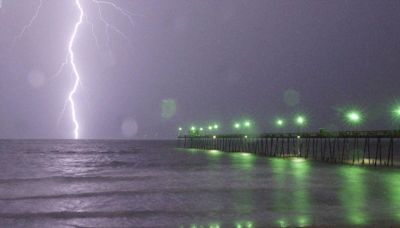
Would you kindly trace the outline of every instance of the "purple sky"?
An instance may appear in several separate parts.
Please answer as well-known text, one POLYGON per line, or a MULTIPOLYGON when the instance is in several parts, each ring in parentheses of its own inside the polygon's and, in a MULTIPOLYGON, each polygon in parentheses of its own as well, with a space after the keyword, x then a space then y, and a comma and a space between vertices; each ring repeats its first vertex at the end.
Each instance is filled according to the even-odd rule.
MULTIPOLYGON (((178 126, 186 127, 193 123, 198 125, 217 120, 227 132, 231 131, 231 121, 245 117, 252 118, 257 122, 259 131, 276 131, 270 122, 278 115, 291 119, 296 112, 305 112, 309 117, 309 131, 322 127, 334 130, 346 128, 340 115, 342 108, 356 106, 362 108, 366 115, 364 129, 388 129, 393 127, 390 116, 390 105, 400 98, 400 1, 392 0, 311 1, 261 0, 128 0, 112 1, 133 14, 133 27, 128 19, 107 5, 101 5, 104 18, 125 34, 125 38, 113 30, 109 30, 110 38, 108 43, 104 25, 99 18, 97 7, 91 0, 81 0, 85 12, 91 22, 100 47, 96 46, 90 24, 85 22, 80 28, 74 46, 76 61, 82 82, 75 97, 81 138, 174 138, 178 126)), ((66 58, 68 41, 79 14, 73 0, 44 0, 37 18, 13 46, 13 40, 29 22, 35 13, 40 0, 0 0, 0 138, 72 138, 73 127, 69 105, 59 120, 66 98, 73 85, 70 65, 66 66, 61 74, 54 76, 60 65, 66 58)), ((290 124, 285 130, 292 130, 290 124)))

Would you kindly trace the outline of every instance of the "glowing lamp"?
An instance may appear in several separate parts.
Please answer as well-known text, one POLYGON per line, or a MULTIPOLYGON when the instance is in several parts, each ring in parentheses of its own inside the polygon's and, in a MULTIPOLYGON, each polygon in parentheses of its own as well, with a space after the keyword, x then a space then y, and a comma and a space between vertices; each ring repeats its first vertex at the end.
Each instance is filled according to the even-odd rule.
POLYGON ((306 118, 303 116, 297 116, 295 119, 295 123, 300 126, 303 126, 306 122, 306 118))
POLYGON ((400 119, 400 106, 396 107, 393 111, 393 115, 396 119, 400 119))
POLYGON ((235 123, 234 126, 234 128, 238 129, 242 126, 238 123, 235 123))
POLYGON ((251 124, 250 121, 245 121, 244 124, 245 127, 250 127, 251 124))
POLYGON ((183 130, 182 127, 179 127, 178 130, 181 131, 183 130))
POLYGON ((276 126, 281 127, 284 125, 284 120, 282 119, 277 119, 276 122, 276 126))
POLYGON ((208 126, 208 130, 212 130, 213 128, 213 126, 208 126))
POLYGON ((218 129, 219 127, 218 123, 217 125, 216 123, 213 127, 214 129, 218 129))
POLYGON ((349 123, 355 124, 359 124, 362 120, 362 116, 360 112, 356 111, 351 111, 346 114, 346 117, 349 123))

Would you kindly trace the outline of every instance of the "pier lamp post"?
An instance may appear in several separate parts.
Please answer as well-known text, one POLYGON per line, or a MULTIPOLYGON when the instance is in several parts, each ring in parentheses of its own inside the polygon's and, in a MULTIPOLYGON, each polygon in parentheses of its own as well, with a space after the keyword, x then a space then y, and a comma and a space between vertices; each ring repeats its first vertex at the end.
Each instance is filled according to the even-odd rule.
MULTIPOLYGON (((353 130, 357 130, 359 129, 355 128, 361 124, 363 120, 363 116, 361 112, 357 110, 351 110, 346 113, 345 118, 347 119, 347 123, 353 127, 353 130)), ((355 161, 356 158, 358 163, 361 153, 361 152, 358 145, 358 138, 356 137, 357 133, 355 133, 354 138, 353 151, 352 155, 353 165, 355 161)))
MULTIPOLYGON (((393 109, 392 114, 393 114, 393 118, 396 122, 400 122, 400 105, 399 105, 393 109)), ((398 126, 398 127, 397 131, 398 129, 400 132, 400 126, 398 126)))
POLYGON ((182 134, 183 128, 182 127, 178 127, 178 136, 181 136, 182 134))
POLYGON ((251 126, 251 122, 250 121, 246 121, 243 123, 244 127, 249 128, 251 126))
POLYGON ((279 118, 275 121, 276 128, 277 127, 278 128, 282 128, 284 126, 285 122, 283 119, 279 118))
POLYGON ((214 131, 215 130, 219 129, 219 125, 218 124, 214 124, 213 127, 214 131))
POLYGON ((299 115, 298 116, 297 115, 295 119, 295 123, 298 127, 302 127, 305 126, 306 122, 306 118, 304 116, 300 115, 299 115))
POLYGON ((353 110, 346 113, 346 118, 348 123, 352 125, 358 125, 362 122, 362 118, 363 118, 361 113, 360 112, 356 110, 353 110))
POLYGON ((204 132, 204 128, 203 127, 199 127, 199 135, 202 136, 204 132))
MULTIPOLYGON (((307 121, 306 117, 302 115, 297 115, 295 118, 295 123, 297 127, 302 128, 306 125, 307 121)), ((299 135, 297 137, 297 152, 299 156, 301 153, 301 137, 300 135, 301 133, 299 129, 299 135)))
POLYGON ((396 118, 400 119, 400 106, 399 106, 395 108, 393 112, 394 112, 395 118, 396 118))
POLYGON ((195 136, 196 134, 196 127, 195 126, 191 126, 190 129, 190 134, 191 136, 195 136))
POLYGON ((210 125, 209 127, 208 125, 208 130, 210 130, 210 132, 213 128, 214 127, 210 125))
POLYGON ((236 129, 240 129, 241 127, 240 123, 234 123, 233 127, 236 129))

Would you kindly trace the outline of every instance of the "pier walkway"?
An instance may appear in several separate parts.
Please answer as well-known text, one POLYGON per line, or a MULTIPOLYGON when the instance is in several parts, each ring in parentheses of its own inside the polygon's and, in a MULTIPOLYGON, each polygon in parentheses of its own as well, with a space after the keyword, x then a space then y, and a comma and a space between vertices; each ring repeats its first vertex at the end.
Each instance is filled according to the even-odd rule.
POLYGON ((400 167, 400 131, 354 131, 326 132, 322 131, 315 133, 294 133, 247 135, 243 134, 227 135, 206 135, 194 136, 186 135, 178 136, 178 147, 189 148, 195 148, 209 150, 219 150, 227 152, 245 152, 272 157, 299 157, 333 163, 341 163, 380 166, 400 167))

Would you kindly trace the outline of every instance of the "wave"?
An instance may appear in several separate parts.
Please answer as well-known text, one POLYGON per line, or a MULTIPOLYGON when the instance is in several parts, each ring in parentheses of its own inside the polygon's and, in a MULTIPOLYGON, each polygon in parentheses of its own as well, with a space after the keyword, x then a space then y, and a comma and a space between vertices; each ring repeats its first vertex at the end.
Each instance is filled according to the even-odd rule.
POLYGON ((25 153, 30 154, 49 154, 47 153, 54 154, 61 154, 59 155, 66 154, 70 155, 73 154, 90 154, 88 155, 94 154, 98 155, 103 154, 137 154, 142 152, 144 150, 139 148, 135 148, 131 150, 107 150, 103 151, 99 150, 77 151, 72 150, 70 151, 55 150, 43 151, 38 151, 34 150, 30 151, 25 151, 25 153))
MULTIPOLYGON (((170 193, 173 191, 166 191, 162 189, 156 190, 150 190, 146 189, 146 190, 123 191, 119 190, 115 191, 99 192, 89 192, 64 194, 46 195, 21 196, 19 197, 0 198, 0 200, 6 201, 23 200, 30 200, 51 199, 59 199, 80 198, 92 197, 113 196, 132 196, 144 194, 165 193, 170 193)), ((173 192, 182 192, 178 190, 173 192)))
POLYGON ((114 182, 121 181, 128 181, 143 180, 147 180, 155 176, 85 176, 52 176, 50 177, 26 178, 20 178, 0 179, 0 184, 4 183, 8 184, 9 183, 30 182, 51 181, 60 181, 60 182, 64 181, 68 182, 72 181, 79 182, 100 182, 104 181, 111 182, 116 181, 114 182))
MULTIPOLYGON (((223 193, 230 194, 230 188, 214 188, 216 189, 208 188, 169 188, 161 188, 159 189, 149 189, 127 190, 104 191, 96 192, 88 192, 72 193, 68 193, 48 195, 43 195, 21 196, 4 198, 0 198, 0 200, 5 201, 30 200, 63 199, 97 197, 122 196, 135 196, 147 194, 203 194, 208 193, 213 194, 217 192, 223 193)), ((239 191, 255 191, 262 192, 266 190, 263 188, 244 188, 239 191)))
MULTIPOLYGON (((190 212, 182 211, 178 211, 156 210, 123 210, 119 211, 105 211, 79 212, 71 211, 49 212, 35 212, 29 213, 31 212, 25 213, 27 212, 21 213, 0 213, 0 218, 23 219, 30 219, 34 218, 38 219, 45 218, 61 219, 84 218, 105 218, 128 217, 146 217, 161 216, 161 215, 172 218, 178 216, 180 216, 190 212)), ((196 212, 197 215, 203 212, 196 212)), ((206 211, 202 213, 207 213, 206 211)))

